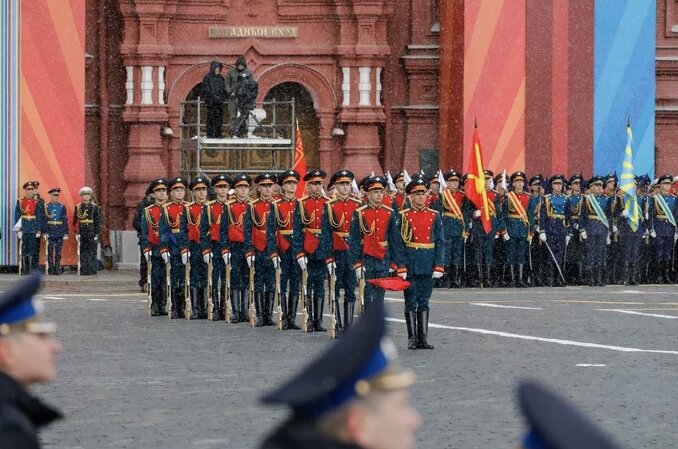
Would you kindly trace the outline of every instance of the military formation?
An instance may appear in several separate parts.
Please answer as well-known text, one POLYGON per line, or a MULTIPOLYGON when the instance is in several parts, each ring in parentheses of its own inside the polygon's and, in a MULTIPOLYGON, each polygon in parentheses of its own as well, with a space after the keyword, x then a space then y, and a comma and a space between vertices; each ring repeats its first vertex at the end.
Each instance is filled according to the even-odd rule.
MULTIPOLYGON (((24 196, 16 201, 14 216, 15 225, 13 229, 17 239, 19 273, 25 275, 37 270, 43 270, 40 264, 41 245, 44 247, 44 272, 48 275, 59 275, 63 274, 62 259, 63 242, 69 239, 69 218, 66 206, 59 201, 61 192, 61 188, 53 188, 48 191, 49 201, 45 202, 40 196, 38 191, 40 185, 38 181, 28 181, 23 184, 24 196)), ((93 199, 93 189, 84 185, 78 193, 82 200, 75 206, 71 222, 75 235, 77 250, 77 273, 84 276, 97 274, 98 268, 97 252, 103 224, 103 212, 93 199)))

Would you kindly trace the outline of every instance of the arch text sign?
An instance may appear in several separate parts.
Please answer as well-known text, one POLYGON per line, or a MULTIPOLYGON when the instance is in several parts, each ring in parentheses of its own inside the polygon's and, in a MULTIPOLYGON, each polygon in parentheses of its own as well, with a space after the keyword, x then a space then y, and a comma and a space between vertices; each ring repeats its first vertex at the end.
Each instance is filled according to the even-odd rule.
POLYGON ((209 27, 208 37, 215 39, 227 39, 250 38, 264 38, 271 39, 298 38, 298 27, 257 26, 225 27, 209 27))

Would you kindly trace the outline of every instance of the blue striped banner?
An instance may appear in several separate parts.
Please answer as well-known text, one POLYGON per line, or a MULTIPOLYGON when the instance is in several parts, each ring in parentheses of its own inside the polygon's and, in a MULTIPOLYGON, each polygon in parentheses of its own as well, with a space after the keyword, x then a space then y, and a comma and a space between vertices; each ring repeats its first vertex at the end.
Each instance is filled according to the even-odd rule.
POLYGON ((655 102, 656 0, 595 0, 594 58, 594 173, 602 175, 614 172, 621 173, 625 153, 627 117, 634 131, 633 166, 637 175, 648 173, 653 178, 655 165, 655 127, 654 120, 655 102))
POLYGON ((20 13, 18 0, 2 0, 2 7, 0 11, 0 32, 3 44, 3 53, 0 57, 0 105, 0 140, 3 150, 0 154, 0 201, 3 205, 0 209, 0 229, 2 236, 0 243, 0 265, 16 265, 16 244, 15 235, 12 231, 13 223, 14 208, 17 197, 18 184, 19 148, 18 144, 19 122, 19 84, 18 80, 19 68, 19 25, 20 13))

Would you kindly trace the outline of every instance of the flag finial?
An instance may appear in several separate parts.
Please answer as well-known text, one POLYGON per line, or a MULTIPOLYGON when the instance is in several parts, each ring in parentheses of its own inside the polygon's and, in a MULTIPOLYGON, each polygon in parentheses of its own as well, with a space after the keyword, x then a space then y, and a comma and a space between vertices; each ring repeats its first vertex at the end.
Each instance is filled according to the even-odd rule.
POLYGON ((474 117, 474 128, 477 129, 478 127, 477 121, 477 117, 474 117))

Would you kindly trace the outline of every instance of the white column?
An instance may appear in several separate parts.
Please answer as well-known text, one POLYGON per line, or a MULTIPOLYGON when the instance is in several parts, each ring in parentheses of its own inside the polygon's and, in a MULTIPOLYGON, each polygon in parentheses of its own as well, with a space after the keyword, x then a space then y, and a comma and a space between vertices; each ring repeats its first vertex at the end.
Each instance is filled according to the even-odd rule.
POLYGON ((158 67, 158 104, 163 105, 165 104, 164 99, 164 93, 166 85, 165 84, 165 80, 164 75, 165 71, 165 67, 158 67))
POLYGON ((376 92, 375 105, 380 106, 382 105, 381 100, 381 96, 382 88, 381 77, 382 69, 383 68, 380 67, 376 68, 376 92))
POLYGON ((153 66, 142 66, 141 69, 142 74, 141 85, 141 104, 146 105, 153 104, 152 98, 153 82, 152 78, 153 66))
POLYGON ((350 82, 350 73, 351 67, 342 67, 343 79, 342 83, 343 101, 342 106, 350 106, 350 93, 351 89, 350 82))
POLYGON ((126 103, 127 105, 133 104, 134 96, 134 85, 133 81, 134 71, 134 66, 126 66, 126 81, 125 85, 127 94, 126 103))
POLYGON ((370 79, 371 67, 360 67, 359 70, 360 77, 359 80, 359 89, 360 97, 359 106, 370 106, 371 104, 370 98, 371 86, 370 79))

